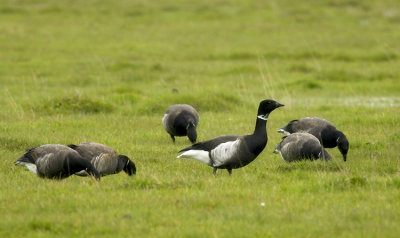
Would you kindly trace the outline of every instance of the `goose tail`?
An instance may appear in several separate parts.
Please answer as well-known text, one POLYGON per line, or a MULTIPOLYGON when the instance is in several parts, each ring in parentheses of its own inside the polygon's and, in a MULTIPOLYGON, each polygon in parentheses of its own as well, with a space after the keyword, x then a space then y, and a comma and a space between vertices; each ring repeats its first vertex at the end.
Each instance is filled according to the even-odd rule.
POLYGON ((188 158, 197 160, 206 164, 209 165, 211 164, 211 160, 208 151, 200 150, 188 150, 176 157, 179 159, 182 158, 188 158))

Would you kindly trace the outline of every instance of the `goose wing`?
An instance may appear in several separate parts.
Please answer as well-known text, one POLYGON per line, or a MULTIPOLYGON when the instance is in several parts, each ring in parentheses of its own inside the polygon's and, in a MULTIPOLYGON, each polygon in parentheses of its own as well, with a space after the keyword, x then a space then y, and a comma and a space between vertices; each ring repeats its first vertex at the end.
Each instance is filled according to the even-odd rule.
POLYGON ((240 163, 239 158, 239 153, 240 155, 239 149, 241 145, 241 141, 238 137, 236 140, 224 142, 220 144, 210 151, 210 155, 213 165, 213 167, 218 167, 225 166, 231 164, 233 165, 237 163, 237 162, 240 163))
POLYGON ((234 141, 238 139, 238 136, 232 135, 225 135, 227 136, 223 136, 217 137, 213 139, 197 143, 183 149, 178 152, 182 152, 192 150, 201 150, 210 152, 210 151, 214 149, 218 146, 224 143, 234 141))
POLYGON ((117 157, 112 156, 112 154, 106 153, 102 153, 91 160, 91 162, 93 165, 102 176, 103 176, 116 173, 117 168, 118 164, 118 160, 117 157))
POLYGON ((79 154, 75 151, 68 147, 60 145, 49 145, 47 146, 43 146, 39 147, 35 150, 37 157, 36 163, 37 169, 37 173, 40 177, 55 178, 64 178, 70 176, 70 171, 74 165, 70 163, 76 160, 81 158, 79 154))
POLYGON ((84 159, 89 160, 98 172, 103 176, 115 173, 117 169, 118 163, 118 154, 111 148, 105 145, 98 143, 90 142, 92 143, 82 143, 78 145, 68 145, 72 148, 78 152, 84 159))
POLYGON ((317 132, 317 131, 321 131, 325 128, 329 126, 335 128, 335 126, 330 122, 322 118, 316 117, 308 117, 298 120, 298 122, 296 124, 297 131, 303 130, 308 132, 312 131, 314 133, 310 133, 313 134, 317 132))
POLYGON ((105 145, 98 143, 90 142, 92 143, 82 143, 78 145, 74 145, 72 144, 68 145, 68 146, 76 151, 85 159, 90 161, 99 156, 102 154, 108 154, 112 157, 116 157, 117 153, 111 148, 105 145))

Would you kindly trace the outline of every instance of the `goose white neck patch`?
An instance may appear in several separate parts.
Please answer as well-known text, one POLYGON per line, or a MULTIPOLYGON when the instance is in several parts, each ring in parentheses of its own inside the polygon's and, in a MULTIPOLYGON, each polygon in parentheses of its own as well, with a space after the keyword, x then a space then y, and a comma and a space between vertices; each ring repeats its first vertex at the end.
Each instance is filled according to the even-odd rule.
POLYGON ((267 121, 268 119, 268 114, 264 114, 266 115, 258 115, 257 117, 260 119, 267 121))

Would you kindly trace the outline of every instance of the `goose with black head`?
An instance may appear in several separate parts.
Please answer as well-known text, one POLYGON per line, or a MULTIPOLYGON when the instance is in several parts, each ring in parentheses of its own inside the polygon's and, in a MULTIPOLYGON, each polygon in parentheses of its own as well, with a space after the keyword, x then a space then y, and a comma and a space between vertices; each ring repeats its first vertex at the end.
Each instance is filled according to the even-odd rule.
MULTIPOLYGON (((136 174, 136 167, 133 161, 128 157, 124 155, 117 154, 115 150, 103 144, 91 142, 92 143, 83 143, 76 145, 73 144, 67 145, 71 148, 76 151, 84 158, 89 162, 97 169, 101 176, 104 176, 118 173, 123 170, 127 174, 130 176, 136 174)), ((75 175, 83 176, 87 175, 85 173, 80 172, 75 175)))
POLYGON ((346 161, 349 148, 349 142, 347 138, 344 133, 336 129, 336 127, 330 122, 322 118, 316 117, 306 117, 300 119, 291 121, 285 126, 278 130, 279 133, 283 133, 287 135, 297 132, 304 131, 309 133, 315 136, 320 141, 324 148, 333 148, 337 146, 343 157, 343 160, 346 161))
POLYGON ((15 162, 15 165, 22 166, 26 166, 28 170, 42 178, 59 179, 66 178, 80 171, 81 171, 87 175, 95 177, 98 180, 100 180, 100 173, 93 167, 91 163, 86 160, 76 151, 64 145, 52 144, 48 144, 29 149, 28 151, 15 162))
POLYGON ((291 162, 298 161, 306 159, 312 160, 321 159, 326 161, 331 160, 331 156, 328 153, 322 146, 317 138, 311 134, 304 132, 297 132, 284 137, 283 136, 282 140, 275 149, 274 153, 279 153, 283 159, 283 160, 287 162, 291 162))
POLYGON ((173 142, 175 143, 175 136, 188 136, 189 140, 193 143, 195 143, 197 139, 197 128, 199 121, 199 116, 197 111, 191 106, 187 104, 176 104, 169 107, 164 114, 162 121, 163 126, 166 131, 170 136, 173 142))
POLYGON ((176 158, 191 158, 202 162, 212 167, 214 175, 218 169, 227 169, 230 175, 233 169, 238 169, 250 163, 262 152, 266 145, 268 140, 266 124, 270 113, 277 108, 285 106, 271 99, 267 99, 260 102, 258 109, 256 123, 254 131, 252 134, 239 136, 233 135, 220 136, 213 139, 197 143, 189 147, 183 149, 178 152, 184 152, 176 158))

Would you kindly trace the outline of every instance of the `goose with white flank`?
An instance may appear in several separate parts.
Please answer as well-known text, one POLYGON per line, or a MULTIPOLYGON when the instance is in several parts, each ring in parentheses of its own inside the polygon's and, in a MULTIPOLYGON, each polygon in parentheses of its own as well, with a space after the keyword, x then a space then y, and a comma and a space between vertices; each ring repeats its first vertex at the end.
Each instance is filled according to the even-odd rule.
MULTIPOLYGON (((119 173, 122 170, 130 176, 136 174, 136 167, 133 161, 130 160, 127 156, 118 154, 111 148, 105 145, 97 143, 82 143, 78 145, 70 144, 69 147, 76 151, 84 158, 94 166, 100 174, 102 176, 119 173)), ((83 171, 75 174, 81 176, 87 176, 83 171)))
POLYGON ((64 145, 52 144, 48 144, 29 149, 26 153, 15 162, 15 165, 22 166, 26 166, 32 173, 37 174, 40 178, 61 179, 66 178, 80 171, 94 177, 98 180, 100 180, 100 173, 94 168, 90 162, 81 157, 78 152, 64 145))
POLYGON ((238 169, 250 163, 262 152, 266 145, 268 140, 266 126, 269 114, 275 109, 284 105, 272 100, 268 99, 260 102, 258 109, 256 123, 254 132, 249 135, 240 136, 232 135, 221 136, 207 141, 197 143, 189 147, 183 149, 178 152, 184 152, 176 158, 191 158, 202 162, 214 168, 212 173, 216 174, 217 169, 227 169, 230 175, 233 169, 238 169))
POLYGON ((195 143, 197 139, 197 133, 196 129, 199 122, 199 116, 196 110, 192 106, 185 104, 176 104, 169 107, 166 111, 162 119, 162 123, 165 129, 170 136, 173 142, 175 143, 175 136, 188 136, 189 140, 193 143, 195 143))
POLYGON ((292 133, 303 131, 307 132, 313 135, 318 138, 322 145, 326 148, 333 148, 337 146, 343 157, 343 160, 346 161, 349 148, 349 143, 345 135, 341 131, 337 130, 335 126, 330 122, 322 118, 316 117, 307 117, 296 120, 293 120, 285 126, 278 130, 278 132, 288 135, 292 133))
POLYGON ((282 138, 282 140, 275 149, 274 153, 279 153, 285 162, 290 162, 297 161, 307 159, 314 160, 318 159, 327 160, 331 160, 331 156, 325 150, 320 143, 320 141, 313 135, 306 132, 299 132, 288 135, 282 138))

